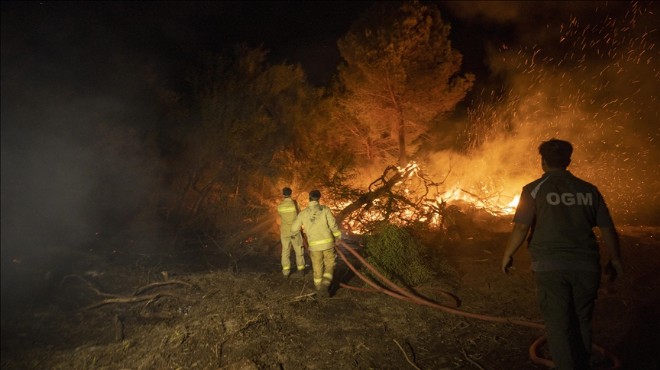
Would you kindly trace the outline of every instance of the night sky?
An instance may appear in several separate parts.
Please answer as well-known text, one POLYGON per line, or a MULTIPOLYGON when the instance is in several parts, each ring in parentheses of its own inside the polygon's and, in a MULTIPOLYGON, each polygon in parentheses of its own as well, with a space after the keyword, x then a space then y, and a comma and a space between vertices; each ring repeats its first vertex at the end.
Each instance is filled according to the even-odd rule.
MULTIPOLYGON (((147 170, 136 155, 127 156, 140 144, 127 141, 128 150, 121 151, 115 161, 89 144, 99 125, 110 131, 115 124, 134 126, 137 131, 154 126, 160 118, 150 94, 155 84, 176 90, 184 85, 186 70, 209 54, 221 52, 240 42, 270 50, 271 62, 300 63, 314 85, 325 86, 333 76, 340 59, 336 44, 360 13, 372 4, 367 1, 274 1, 162 2, 140 1, 118 2, 2 1, 2 241, 3 261, 12 250, 44 240, 55 243, 97 234, 97 223, 91 222, 94 207, 125 209, 148 195, 147 170), (99 204, 90 205, 88 197, 100 184, 114 183, 121 191, 99 204)), ((455 1, 436 2, 445 20, 452 24, 451 37, 454 47, 464 54, 463 71, 476 73, 477 84, 460 109, 465 111, 483 91, 500 89, 504 80, 515 88, 527 75, 513 79, 509 76, 516 67, 502 64, 501 51, 538 49, 550 55, 573 18, 585 25, 608 14, 624 17, 632 2, 544 2, 455 1)), ((657 88, 643 86, 640 95, 657 107, 657 88)), ((657 139, 657 129, 647 128, 655 116, 644 113, 644 129, 657 139)), ((647 16, 639 20, 645 28, 654 22, 647 16)), ((644 55, 657 57, 656 47, 644 55)), ((654 142, 647 156, 658 152, 654 142)), ((629 80, 622 79, 621 92, 629 80)), ((529 156, 529 145, 521 149, 529 156)), ((520 91, 531 91, 528 84, 520 91)))
MULTIPOLYGON (((270 53, 273 62, 301 63, 311 82, 320 85, 326 84, 333 74, 340 59, 335 42, 347 32, 354 19, 374 2, 367 1, 293 1, 143 2, 18 2, 4 1, 2 5, 2 35, 3 67, 13 68, 11 72, 2 72, 5 78, 19 66, 32 69, 29 74, 31 78, 61 81, 80 89, 116 84, 122 67, 127 69, 147 66, 173 79, 191 62, 208 53, 220 52, 238 43, 244 42, 251 46, 263 45, 270 53)), ((586 6, 546 4, 541 6, 512 2, 435 2, 440 8, 444 19, 452 24, 452 42, 464 55, 464 69, 478 73, 482 79, 486 77, 485 50, 488 46, 518 41, 527 28, 542 26, 549 16, 559 19, 566 14, 591 8, 586 6), (534 13, 534 23, 527 15, 534 13), (543 8, 556 8, 548 13, 543 8)))

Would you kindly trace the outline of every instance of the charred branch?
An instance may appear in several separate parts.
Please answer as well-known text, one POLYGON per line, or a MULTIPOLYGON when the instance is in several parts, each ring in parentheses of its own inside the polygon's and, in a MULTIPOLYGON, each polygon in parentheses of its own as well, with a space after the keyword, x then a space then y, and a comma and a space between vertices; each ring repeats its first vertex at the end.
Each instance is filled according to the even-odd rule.
POLYGON ((352 213, 364 207, 364 210, 368 210, 372 206, 374 201, 384 196, 392 194, 391 188, 404 178, 404 175, 394 166, 388 166, 385 170, 382 176, 371 183, 367 192, 360 195, 358 199, 343 209, 337 216, 337 221, 341 224, 352 213))
POLYGON ((81 281, 90 289, 100 296, 106 298, 99 302, 88 305, 80 310, 90 310, 104 305, 113 304, 130 303, 147 301, 147 305, 156 300, 162 297, 173 297, 178 299, 182 297, 178 295, 170 292, 159 292, 148 294, 142 294, 146 291, 159 287, 167 285, 183 285, 191 288, 191 284, 177 280, 172 280, 150 284, 137 288, 132 295, 125 296, 103 292, 91 282, 77 275, 67 275, 62 280, 60 286, 62 286, 66 280, 73 278, 81 281))
POLYGON ((371 229, 371 224, 375 222, 392 221, 405 225, 417 222, 428 223, 433 219, 441 221, 437 224, 442 225, 442 219, 444 215, 444 202, 436 200, 440 185, 444 182, 435 182, 422 173, 413 162, 404 168, 389 166, 384 170, 383 174, 369 185, 366 192, 358 194, 357 198, 338 213, 337 219, 340 224, 353 226, 346 229, 358 228, 364 231, 371 229))

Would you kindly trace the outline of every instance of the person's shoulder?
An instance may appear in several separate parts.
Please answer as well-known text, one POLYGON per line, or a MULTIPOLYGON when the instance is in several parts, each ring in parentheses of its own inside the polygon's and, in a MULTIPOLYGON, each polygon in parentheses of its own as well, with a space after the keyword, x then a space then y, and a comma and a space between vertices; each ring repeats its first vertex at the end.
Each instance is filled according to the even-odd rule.
POLYGON ((323 206, 319 204, 309 204, 304 210, 310 213, 317 213, 318 215, 318 212, 323 211, 323 206))
POLYGON ((322 208, 322 212, 324 212, 326 214, 331 217, 335 217, 334 216, 332 209, 326 205, 323 205, 322 208))
POLYGON ((538 184, 546 179, 545 177, 541 177, 523 186, 523 190, 530 189, 531 189, 538 185, 538 184))
POLYGON ((580 184, 585 187, 593 188, 595 190, 597 189, 596 185, 593 184, 583 179, 576 176, 568 171, 567 170, 567 174, 570 178, 570 179, 576 183, 580 184))

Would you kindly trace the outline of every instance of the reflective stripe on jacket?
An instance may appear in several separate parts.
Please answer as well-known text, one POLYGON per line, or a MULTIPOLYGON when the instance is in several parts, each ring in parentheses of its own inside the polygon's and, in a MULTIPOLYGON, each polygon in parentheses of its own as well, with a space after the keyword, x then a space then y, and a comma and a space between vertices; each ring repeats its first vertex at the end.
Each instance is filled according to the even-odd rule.
POLYGON ((294 200, 286 196, 278 206, 278 212, 281 218, 281 227, 282 231, 287 232, 289 231, 298 214, 298 210, 297 205, 294 200))
POLYGON ((291 234, 297 234, 302 228, 306 234, 310 251, 320 251, 333 248, 335 241, 341 238, 341 233, 334 217, 331 211, 328 207, 320 205, 317 201, 310 201, 308 207, 301 212, 294 222, 291 228, 291 234))

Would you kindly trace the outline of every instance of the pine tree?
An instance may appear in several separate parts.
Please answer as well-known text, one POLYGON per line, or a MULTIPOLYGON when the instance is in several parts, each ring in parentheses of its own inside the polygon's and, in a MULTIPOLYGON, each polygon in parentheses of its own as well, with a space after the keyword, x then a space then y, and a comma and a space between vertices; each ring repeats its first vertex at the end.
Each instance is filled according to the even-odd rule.
POLYGON ((459 75, 462 59, 461 53, 452 48, 449 38, 450 25, 444 22, 437 7, 415 1, 401 3, 379 2, 355 22, 347 34, 337 42, 344 61, 339 69, 339 84, 341 92, 337 94, 338 101, 345 113, 343 120, 345 131, 353 136, 353 146, 371 162, 382 160, 390 163, 396 158, 402 167, 408 163, 408 152, 415 152, 415 146, 444 113, 451 111, 465 96, 474 83, 473 74, 459 75))

